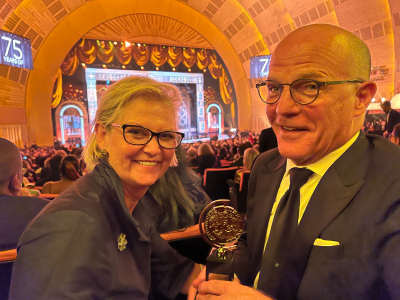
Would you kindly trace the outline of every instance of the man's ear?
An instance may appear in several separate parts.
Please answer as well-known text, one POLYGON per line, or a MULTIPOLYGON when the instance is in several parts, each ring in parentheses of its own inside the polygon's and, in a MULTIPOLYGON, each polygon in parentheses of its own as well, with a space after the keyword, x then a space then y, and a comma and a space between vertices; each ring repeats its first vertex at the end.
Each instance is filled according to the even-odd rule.
POLYGON ((375 95, 377 88, 376 83, 371 81, 367 81, 369 82, 362 83, 358 89, 356 96, 357 98, 355 104, 355 112, 354 110, 355 115, 353 116, 358 116, 364 113, 371 102, 371 101, 375 95))
POLYGON ((100 123, 96 123, 94 130, 95 130, 96 134, 97 143, 100 149, 103 150, 107 150, 108 143, 107 142, 107 133, 106 129, 104 125, 100 123))
POLYGON ((14 196, 17 196, 19 193, 22 187, 22 178, 19 178, 20 175, 18 173, 14 175, 13 176, 9 183, 9 189, 10 193, 14 196))

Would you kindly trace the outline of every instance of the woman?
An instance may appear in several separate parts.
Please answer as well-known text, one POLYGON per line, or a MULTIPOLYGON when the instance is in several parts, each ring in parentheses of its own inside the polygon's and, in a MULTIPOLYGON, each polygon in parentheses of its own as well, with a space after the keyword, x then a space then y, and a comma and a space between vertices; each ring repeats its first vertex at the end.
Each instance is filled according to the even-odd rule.
POLYGON ((180 143, 184 135, 176 131, 176 112, 180 103, 180 92, 172 85, 160 83, 148 78, 132 76, 116 82, 105 92, 97 110, 94 128, 84 151, 84 159, 92 172, 82 177, 40 213, 24 232, 20 240, 18 257, 14 266, 9 299, 150 299, 154 293, 174 299, 179 292, 187 292, 191 282, 190 274, 196 277, 199 270, 190 260, 181 256, 158 235, 151 217, 146 214, 147 210, 142 198, 149 186, 155 183, 167 170, 174 156, 174 150, 180 143))
POLYGON ((45 183, 42 190, 42 193, 47 194, 60 194, 70 186, 78 179, 81 177, 79 173, 80 173, 80 166, 78 158, 74 155, 68 155, 62 159, 60 168, 61 174, 61 181, 50 181, 45 183))
POLYGON ((210 168, 220 168, 221 164, 214 152, 211 146, 207 143, 204 143, 199 146, 198 151, 198 155, 197 160, 199 167, 198 171, 202 176, 204 173, 205 169, 210 168))
POLYGON ((238 183, 240 183, 241 176, 243 171, 250 171, 254 161, 257 157, 259 154, 259 153, 256 149, 252 148, 248 148, 244 151, 243 164, 243 168, 240 169, 236 171, 235 177, 235 181, 238 183))

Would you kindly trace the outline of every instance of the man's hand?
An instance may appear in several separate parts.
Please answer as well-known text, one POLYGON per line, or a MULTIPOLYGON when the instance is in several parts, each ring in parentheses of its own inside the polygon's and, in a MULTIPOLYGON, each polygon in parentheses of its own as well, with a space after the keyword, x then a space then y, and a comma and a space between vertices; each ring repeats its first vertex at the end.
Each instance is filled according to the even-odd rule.
POLYGON ((252 288, 234 282, 215 280, 211 280, 202 282, 198 287, 198 293, 195 300, 209 300, 216 299, 221 300, 225 299, 234 300, 273 300, 273 299, 257 291, 252 288))

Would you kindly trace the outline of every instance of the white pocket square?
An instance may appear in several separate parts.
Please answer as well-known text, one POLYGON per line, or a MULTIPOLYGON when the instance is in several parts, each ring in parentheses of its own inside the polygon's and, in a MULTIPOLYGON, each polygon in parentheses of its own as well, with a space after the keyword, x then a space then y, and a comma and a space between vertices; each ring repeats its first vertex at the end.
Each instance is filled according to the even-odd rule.
POLYGON ((340 243, 336 241, 325 240, 318 238, 314 241, 314 246, 336 246, 340 245, 340 243))

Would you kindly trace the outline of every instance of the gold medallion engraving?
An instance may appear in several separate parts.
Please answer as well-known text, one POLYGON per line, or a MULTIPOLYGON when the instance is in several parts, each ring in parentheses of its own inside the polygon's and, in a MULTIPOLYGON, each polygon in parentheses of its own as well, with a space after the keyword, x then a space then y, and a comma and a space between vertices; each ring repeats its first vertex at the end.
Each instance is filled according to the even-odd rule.
POLYGON ((226 206, 218 206, 220 207, 215 207, 210 211, 207 214, 205 218, 204 227, 205 232, 209 239, 217 244, 222 245, 237 241, 240 237, 242 232, 241 223, 241 218, 237 211, 230 207, 226 206))
MULTIPOLYGON (((204 239, 211 245, 218 248, 221 248, 228 244, 236 242, 241 236, 243 229, 243 222, 241 217, 237 211, 233 208, 225 205, 230 200, 215 200, 204 209, 200 217, 200 231, 204 239)), ((224 256, 221 249, 220 254, 221 258, 224 256)))

